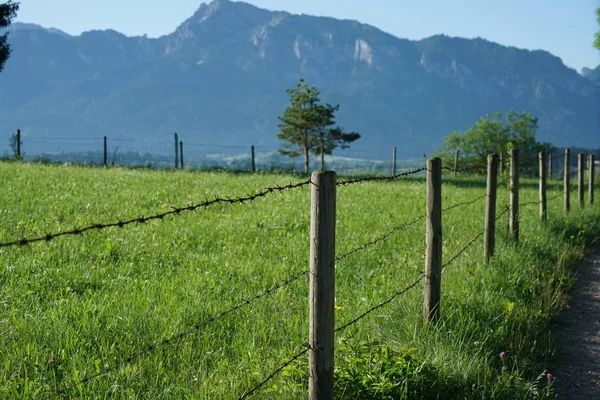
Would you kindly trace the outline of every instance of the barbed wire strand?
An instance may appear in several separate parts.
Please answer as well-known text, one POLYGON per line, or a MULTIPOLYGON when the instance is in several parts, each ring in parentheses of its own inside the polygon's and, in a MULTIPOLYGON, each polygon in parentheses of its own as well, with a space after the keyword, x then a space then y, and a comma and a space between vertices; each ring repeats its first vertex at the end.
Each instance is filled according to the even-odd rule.
MULTIPOLYGON (((485 229, 484 229, 472 238, 468 243, 450 258, 447 262, 442 265, 441 269, 443 270, 448 266, 451 264, 461 255, 482 236, 484 235, 485 231, 485 229)), ((500 218, 506 212, 502 212, 497 218, 500 218)))
POLYGON ((484 194, 474 199, 458 203, 447 207, 442 209, 442 212, 448 211, 453 209, 472 204, 478 201, 487 197, 487 193, 484 194))
MULTIPOLYGON (((416 286, 425 278, 425 274, 421 274, 417 279, 400 291, 397 292, 387 300, 372 307, 349 322, 335 329, 335 332, 341 331, 350 326, 353 325, 374 311, 381 308, 390 303, 397 297, 401 296, 416 286)), ((307 348, 296 354, 252 389, 246 392, 239 398, 240 400, 248 398, 267 383, 271 379, 285 368, 296 360, 308 351, 309 347, 307 345, 307 348)), ((453 261, 468 247, 484 233, 482 232, 469 242, 470 243, 452 258, 445 266, 453 261)), ((414 224, 426 217, 422 216, 410 222, 403 224, 395 229, 394 231, 406 226, 414 224)), ((336 258, 336 261, 359 250, 361 248, 357 248, 350 252, 336 258)), ((462 204, 469 204, 481 199, 483 196, 462 204)), ((369 243, 375 243, 382 240, 381 237, 369 243)), ((454 208, 460 205, 460 204, 449 207, 450 208, 454 208)))
MULTIPOLYGON (((423 273, 403 289, 395 293, 389 298, 383 302, 376 305, 370 308, 349 322, 335 329, 335 332, 341 331, 350 326, 353 325, 374 311, 381 308, 390 303, 397 297, 401 296, 419 284, 419 283, 427 276, 423 273)), ((485 229, 479 233, 468 242, 468 244, 461 249, 442 266, 442 270, 452 263, 478 239, 485 233, 485 229)), ((500 214, 496 219, 497 220, 507 212, 508 208, 500 214)))
POLYGON ((455 169, 450 167, 444 166, 443 165, 442 170, 450 172, 468 172, 478 170, 487 170, 487 165, 481 164, 477 164, 479 165, 475 165, 463 168, 457 168, 455 169))
POLYGON ((398 231, 409 226, 411 226, 424 219, 425 217, 424 215, 419 217, 412 221, 404 223, 398 226, 391 229, 391 230, 384 234, 347 252, 335 258, 335 262, 341 260, 355 253, 365 249, 382 241, 386 239, 393 234, 398 231))
POLYGON ((345 186, 360 183, 374 181, 389 181, 408 176, 417 174, 427 169, 423 167, 421 168, 414 169, 406 172, 394 175, 388 176, 369 176, 361 178, 346 180, 338 181, 337 184, 339 186, 345 186))
POLYGON ((417 279, 410 284, 406 286, 401 290, 395 293, 388 299, 383 302, 376 305, 370 308, 349 322, 335 329, 335 332, 341 331, 352 325, 356 324, 359 321, 374 311, 381 308, 390 303, 397 297, 401 296, 416 286, 425 278, 425 274, 421 274, 417 279))
POLYGON ((247 391, 239 397, 239 400, 245 399, 251 396, 262 387, 275 376, 288 366, 305 354, 310 350, 309 344, 305 344, 306 348, 301 351, 297 353, 277 369, 270 374, 263 380, 251 389, 247 391))
POLYGON ((36 242, 49 241, 62 236, 71 235, 79 235, 87 231, 94 230, 101 230, 106 228, 115 227, 123 228, 124 226, 132 224, 142 224, 154 220, 162 220, 166 217, 172 215, 179 215, 183 212, 190 212, 195 211, 200 208, 205 208, 220 203, 236 204, 237 203, 242 204, 253 201, 258 198, 263 197, 270 193, 277 192, 281 192, 305 186, 311 184, 311 179, 299 183, 280 186, 269 187, 254 194, 243 197, 229 198, 231 197, 216 197, 211 200, 207 200, 201 203, 189 205, 185 207, 174 208, 168 211, 148 216, 144 216, 133 218, 127 220, 109 223, 96 223, 83 227, 55 233, 49 233, 42 236, 31 238, 23 238, 18 240, 0 243, 0 247, 19 246, 27 245, 36 242))
MULTIPOLYGON (((355 253, 365 249, 382 241, 383 241, 398 231, 402 229, 413 225, 426 218, 427 216, 423 215, 409 222, 406 222, 393 228, 384 234, 351 250, 341 255, 336 257, 335 261, 341 260, 355 253)), ((458 203, 443 209, 442 208, 442 212, 454 209, 462 206, 466 206, 474 203, 486 197, 487 193, 481 196, 471 200, 458 203)))
POLYGON ((95 374, 85 377, 78 381, 74 382, 62 391, 56 394, 59 396, 65 395, 66 392, 79 385, 88 383, 93 380, 119 369, 123 366, 128 364, 148 353, 160 347, 171 344, 197 331, 211 323, 220 319, 260 299, 265 297, 282 288, 298 280, 307 274, 310 270, 305 270, 282 282, 224 311, 203 321, 197 323, 190 329, 181 332, 161 341, 151 344, 134 354, 124 359, 111 367, 108 367, 95 374))
MULTIPOLYGON (((524 207, 532 205, 538 205, 542 202, 538 201, 531 201, 529 202, 521 203, 520 202, 519 207, 524 207)), ((563 196, 563 193, 560 193, 556 195, 546 199, 547 202, 550 201, 554 200, 563 196)))

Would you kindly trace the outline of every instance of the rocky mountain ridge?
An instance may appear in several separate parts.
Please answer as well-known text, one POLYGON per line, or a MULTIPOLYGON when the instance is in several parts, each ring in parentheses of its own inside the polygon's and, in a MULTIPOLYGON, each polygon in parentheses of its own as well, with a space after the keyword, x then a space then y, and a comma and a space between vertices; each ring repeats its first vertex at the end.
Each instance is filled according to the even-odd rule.
POLYGON ((340 105, 337 122, 346 129, 360 132, 362 137, 352 148, 387 152, 392 145, 407 153, 419 154, 435 150, 449 131, 462 130, 485 114, 514 108, 531 112, 539 118, 539 139, 561 146, 600 147, 600 87, 571 69, 550 53, 502 46, 483 39, 461 39, 440 35, 417 41, 397 38, 376 28, 358 22, 264 10, 242 2, 219 0, 203 5, 172 33, 159 38, 129 37, 112 30, 86 32, 74 37, 61 31, 25 24, 13 24, 9 38, 13 52, 0 76, 0 130, 11 133, 18 128, 35 137, 73 136, 108 136, 150 141, 163 140, 176 131, 187 140, 222 145, 232 144, 277 147, 277 118, 287 106, 286 88, 294 86, 300 76, 321 90, 323 100, 340 105))

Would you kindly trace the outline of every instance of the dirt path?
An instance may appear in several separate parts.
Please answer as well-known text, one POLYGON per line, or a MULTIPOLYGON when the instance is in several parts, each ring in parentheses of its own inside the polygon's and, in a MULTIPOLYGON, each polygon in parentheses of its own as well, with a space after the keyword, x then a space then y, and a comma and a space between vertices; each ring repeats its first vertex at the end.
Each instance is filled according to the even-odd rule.
POLYGON ((566 400, 593 399, 600 399, 600 247, 596 247, 578 267, 580 275, 572 293, 570 305, 559 317, 556 322, 555 333, 556 347, 555 368, 552 372, 556 379, 556 387, 557 398, 566 400))

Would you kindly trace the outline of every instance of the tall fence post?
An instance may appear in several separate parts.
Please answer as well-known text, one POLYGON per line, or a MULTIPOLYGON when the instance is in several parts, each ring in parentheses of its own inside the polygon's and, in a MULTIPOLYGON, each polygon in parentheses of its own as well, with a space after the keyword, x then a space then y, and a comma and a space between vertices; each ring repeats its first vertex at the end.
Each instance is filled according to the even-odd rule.
POLYGON ((497 185, 498 175, 498 168, 499 158, 497 154, 488 155, 487 195, 485 217, 484 257, 486 263, 489 263, 490 258, 493 256, 495 249, 495 232, 496 210, 497 185))
POLYGON ((181 140, 179 143, 179 148, 180 164, 180 168, 183 169, 184 169, 184 164, 183 147, 183 143, 181 140))
POLYGON ((397 148, 395 147, 393 147, 393 151, 392 166, 392 176, 396 175, 396 168, 397 152, 397 148))
POLYGON ((334 372, 334 329, 335 273, 334 269, 335 259, 335 224, 336 202, 336 173, 332 171, 315 171, 311 177, 312 186, 311 195, 311 211, 309 301, 310 312, 309 333, 309 400, 333 400, 334 372))
POLYGON ((454 175, 456 178, 458 171, 458 164, 459 154, 459 150, 457 150, 455 151, 454 168, 454 175))
POLYGON ((588 173, 589 173, 588 182, 589 187, 588 188, 588 202, 591 206, 592 205, 594 201, 594 186, 595 164, 595 158, 594 154, 590 154, 588 164, 589 164, 588 173))
POLYGON ((21 133, 20 129, 17 129, 16 142, 16 155, 17 159, 20 159, 21 157, 21 133))
POLYGON ((500 152, 499 157, 499 171, 501 175, 504 171, 504 152, 500 152))
POLYGON ((549 152, 548 157, 548 167, 547 176, 549 180, 552 180, 553 173, 552 168, 553 170, 553 163, 552 152, 549 152))
POLYGON ((255 159, 255 149, 254 145, 251 145, 251 170, 253 173, 256 172, 255 159))
POLYGON ((584 156, 581 152, 578 155, 578 202, 580 207, 583 207, 584 203, 584 170, 585 172, 584 163, 584 156))
POLYGON ((107 166, 107 136, 104 136, 103 139, 103 165, 106 166, 107 166))
POLYGON ((511 149, 510 160, 510 178, 509 219, 509 236, 513 241, 518 242, 519 238, 519 184, 518 163, 519 153, 518 149, 511 149))
POLYGON ((440 313, 441 287, 442 245, 442 202, 441 189, 442 191, 441 179, 442 163, 440 158, 431 158, 427 160, 427 188, 426 211, 427 215, 426 222, 426 249, 425 272, 424 313, 424 317, 431 322, 435 322, 439 319, 440 313))
POLYGON ((179 152, 178 151, 179 144, 178 135, 177 133, 174 133, 174 140, 175 144, 174 148, 175 152, 175 168, 176 170, 179 166, 178 157, 179 152))
POLYGON ((548 218, 548 205, 546 201, 546 178, 547 180, 546 173, 546 156, 542 150, 539 155, 540 167, 540 220, 545 222, 548 218))
POLYGON ((570 195, 569 191, 570 191, 569 185, 570 165, 570 149, 565 149, 564 164, 564 174, 563 178, 564 196, 564 212, 566 216, 570 210, 570 195))

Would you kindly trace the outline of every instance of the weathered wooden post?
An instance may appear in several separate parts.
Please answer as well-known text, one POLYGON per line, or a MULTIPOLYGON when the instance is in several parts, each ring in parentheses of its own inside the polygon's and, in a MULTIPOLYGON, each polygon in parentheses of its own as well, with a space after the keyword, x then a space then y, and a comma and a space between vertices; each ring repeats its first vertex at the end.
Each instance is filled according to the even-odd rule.
POLYGON ((184 169, 184 164, 183 147, 183 143, 181 140, 179 143, 180 165, 180 168, 183 169, 184 169))
POLYGON ((256 172, 255 161, 255 149, 254 145, 251 145, 251 170, 253 173, 256 172))
POLYGON ((107 136, 104 136, 103 139, 103 165, 106 166, 107 166, 107 136))
POLYGON ((176 170, 179 166, 178 155, 178 146, 179 148, 178 134, 176 133, 174 133, 174 139, 175 145, 174 150, 175 148, 175 168, 176 170))
POLYGON ((504 171, 504 152, 500 152, 499 157, 499 171, 501 175, 504 171))
POLYGON ((548 217, 548 206, 546 200, 546 156, 542 150, 539 155, 540 169, 540 220, 545 222, 548 217))
POLYGON ((458 164, 459 154, 459 150, 457 150, 455 151, 454 168, 454 175, 456 178, 458 171, 458 164))
POLYGON ((488 155, 487 186, 487 195, 485 217, 484 257, 485 262, 489 264, 489 260, 493 256, 495 249, 495 232, 496 210, 497 185, 498 175, 498 167, 499 159, 498 155, 494 154, 492 155, 488 155))
POLYGON ((578 155, 578 202, 580 207, 583 207, 584 203, 584 174, 585 170, 584 163, 584 155, 580 153, 578 155))
POLYGON ((509 236, 514 242, 518 242, 519 238, 519 184, 518 163, 519 153, 518 149, 511 149, 510 162, 510 186, 509 209, 509 236))
POLYGON ((16 155, 17 159, 20 159, 21 157, 21 133, 20 129, 17 129, 16 142, 16 155))
POLYGON ((334 269, 335 259, 335 224, 336 202, 336 173, 332 171, 317 171, 312 174, 310 251, 309 304, 310 311, 309 334, 309 400, 333 400, 334 374, 334 329, 335 273, 334 269))
POLYGON ((565 149, 564 166, 563 186, 564 188, 564 212, 566 216, 570 210, 570 195, 569 191, 570 191, 569 185, 570 163, 570 149, 565 149))
POLYGON ((594 186, 595 164, 595 158, 594 154, 590 154, 588 164, 589 162, 588 174, 589 172, 588 181, 588 202, 591 206, 592 205, 594 201, 594 186))
POLYGON ((553 163, 552 152, 549 152, 548 157, 548 167, 547 176, 549 180, 552 180, 552 173, 553 163))
POLYGON ((424 311, 424 317, 431 322, 436 322, 440 316, 441 284, 442 250, 442 202, 441 189, 442 191, 441 179, 442 163, 440 158, 431 158, 427 160, 427 188, 426 211, 427 216, 426 221, 426 249, 425 272, 424 311))
POLYGON ((393 151, 392 166, 392 175, 393 177, 396 173, 396 168, 397 152, 397 148, 395 147, 393 147, 393 151))

